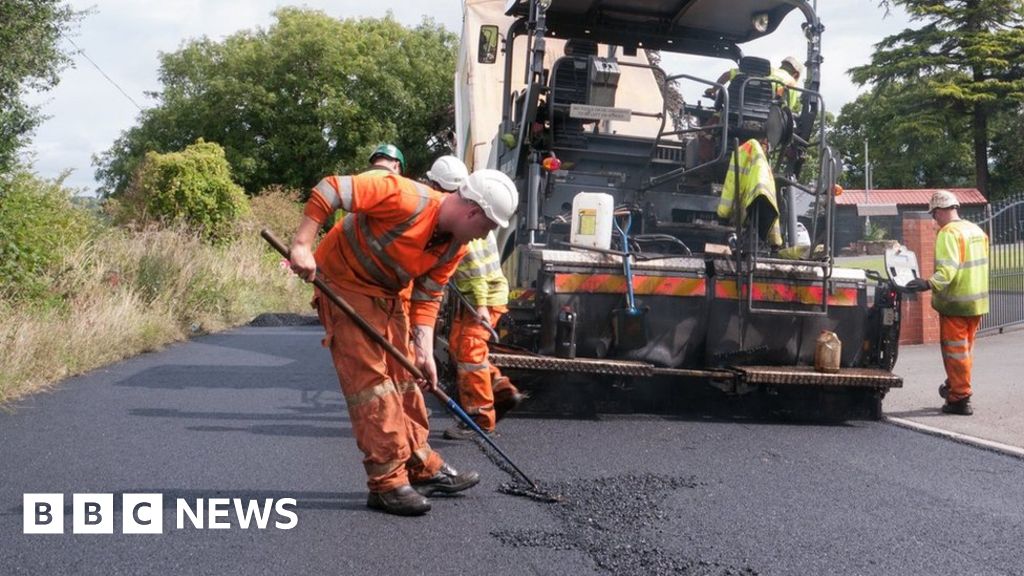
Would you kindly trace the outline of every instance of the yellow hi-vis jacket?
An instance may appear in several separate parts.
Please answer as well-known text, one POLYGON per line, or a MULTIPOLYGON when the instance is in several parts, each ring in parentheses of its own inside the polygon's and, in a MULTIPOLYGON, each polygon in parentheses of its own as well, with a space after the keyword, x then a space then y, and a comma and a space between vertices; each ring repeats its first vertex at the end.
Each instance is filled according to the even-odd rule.
POLYGON ((935 272, 928 281, 933 289, 932 307, 943 316, 977 316, 989 313, 988 287, 989 283, 989 241, 987 235, 977 225, 965 220, 957 220, 948 223, 938 232, 935 249, 935 272))
POLYGON ((476 306, 504 306, 508 304, 509 287, 500 265, 500 255, 494 234, 492 231, 487 237, 472 241, 467 245, 468 251, 453 275, 454 286, 476 306))
POLYGON ((779 82, 782 85, 775 85, 776 95, 782 97, 784 101, 795 115, 799 114, 800 98, 800 93, 796 90, 791 90, 790 88, 798 85, 798 81, 786 71, 780 68, 772 68, 770 78, 779 82))
POLYGON ((739 146, 730 158, 717 214, 719 218, 735 220, 736 216, 733 211, 736 186, 736 155, 739 154, 739 163, 740 221, 741 226, 745 222, 749 208, 758 197, 765 197, 773 210, 771 227, 765 240, 771 245, 779 248, 782 244, 775 184, 772 170, 760 144, 756 139, 750 139, 739 146))

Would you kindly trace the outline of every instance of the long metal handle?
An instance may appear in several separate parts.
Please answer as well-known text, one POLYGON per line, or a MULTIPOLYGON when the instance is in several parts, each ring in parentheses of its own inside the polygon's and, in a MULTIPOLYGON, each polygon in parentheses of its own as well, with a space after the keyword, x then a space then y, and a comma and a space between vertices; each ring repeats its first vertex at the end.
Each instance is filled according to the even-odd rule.
POLYGON ((472 316, 480 323, 485 326, 494 342, 499 342, 500 338, 495 329, 491 326, 488 318, 484 318, 477 312, 476 308, 466 295, 461 292, 455 285, 450 283, 447 288, 457 296, 462 303, 469 311, 472 316))
MULTIPOLYGON (((341 309, 369 336, 390 354, 417 380, 425 380, 424 375, 408 358, 364 319, 343 299, 332 291, 319 277, 315 277, 313 283, 330 301, 341 309)), ((488 444, 517 472, 526 480, 533 489, 538 489, 535 483, 524 473, 520 469, 466 413, 457 403, 442 390, 436 386, 431 389, 431 393, 467 426, 473 430, 488 444)), ((264 229, 259 233, 271 246, 286 258, 290 258, 290 252, 269 229, 264 229)))
MULTIPOLYGON (((312 283, 333 303, 342 310, 363 330, 376 342, 382 346, 390 354, 394 356, 399 363, 417 379, 423 379, 423 375, 417 367, 389 341, 361 317, 355 309, 330 289, 319 277, 315 277, 312 283)), ((259 233, 268 243, 286 258, 290 258, 290 252, 270 230, 264 229, 259 233)))

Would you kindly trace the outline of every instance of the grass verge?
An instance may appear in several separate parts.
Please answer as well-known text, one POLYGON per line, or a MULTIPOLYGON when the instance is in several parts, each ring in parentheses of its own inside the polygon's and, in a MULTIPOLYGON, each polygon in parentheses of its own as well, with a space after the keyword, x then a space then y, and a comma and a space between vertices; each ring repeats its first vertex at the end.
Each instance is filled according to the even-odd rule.
POLYGON ((281 258, 269 251, 251 228, 231 243, 212 246, 183 230, 163 229, 135 232, 112 228, 61 254, 61 263, 48 279, 48 298, 30 303, 0 299, 0 405, 48 387, 59 380, 198 334, 245 323, 261 312, 309 312, 310 288, 281 266, 281 258))

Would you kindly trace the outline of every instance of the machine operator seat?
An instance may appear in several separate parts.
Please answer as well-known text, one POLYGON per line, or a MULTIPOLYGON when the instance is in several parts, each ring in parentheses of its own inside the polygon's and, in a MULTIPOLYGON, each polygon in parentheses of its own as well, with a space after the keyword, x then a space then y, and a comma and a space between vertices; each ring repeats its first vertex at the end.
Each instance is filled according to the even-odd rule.
POLYGON ((741 142, 751 138, 764 138, 766 133, 766 125, 769 109, 774 96, 773 84, 768 80, 759 80, 755 78, 769 78, 771 74, 770 62, 764 58, 745 56, 740 59, 738 73, 728 84, 729 103, 728 118, 731 136, 735 135, 741 142))
POLYGON ((550 84, 550 97, 552 105, 552 128, 555 145, 574 147, 585 147, 585 140, 583 136, 583 125, 585 121, 568 117, 571 104, 587 104, 587 88, 590 57, 597 55, 597 43, 589 40, 571 39, 565 44, 565 56, 557 60, 552 69, 550 84))

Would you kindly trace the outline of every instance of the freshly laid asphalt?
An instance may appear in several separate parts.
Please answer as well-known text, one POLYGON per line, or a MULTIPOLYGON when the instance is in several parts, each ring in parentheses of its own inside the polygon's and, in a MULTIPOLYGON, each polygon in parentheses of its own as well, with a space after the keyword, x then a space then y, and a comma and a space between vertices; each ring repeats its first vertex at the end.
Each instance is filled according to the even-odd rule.
MULTIPOLYGON (((367 510, 363 468, 327 351, 319 347, 320 327, 248 327, 200 338, 78 377, 0 412, 0 574, 489 574, 883 575, 1021 574, 1024 558, 1024 459, 882 422, 816 425, 729 419, 630 415, 580 420, 517 417, 502 422, 498 443, 543 487, 563 497, 558 503, 543 503, 498 491, 511 477, 494 466, 475 443, 443 441, 439 432, 451 422, 435 405, 431 443, 452 465, 480 470, 483 482, 461 497, 433 498, 434 509, 422 518, 398 518, 367 510), (22 534, 23 494, 63 493, 68 514, 74 493, 162 493, 166 510, 163 535, 121 535, 119 507, 113 535, 72 534, 70 516, 63 535, 22 534), (249 499, 297 498, 298 525, 292 530, 240 528, 232 515, 230 530, 176 529, 174 502, 218 497, 249 499)), ((905 377, 905 388, 892 391, 884 403, 887 416, 956 429, 1020 447, 1019 375, 1024 367, 1024 336, 1009 334, 978 340, 974 417, 938 416, 941 365, 936 347, 904 347, 895 371, 905 377)))

